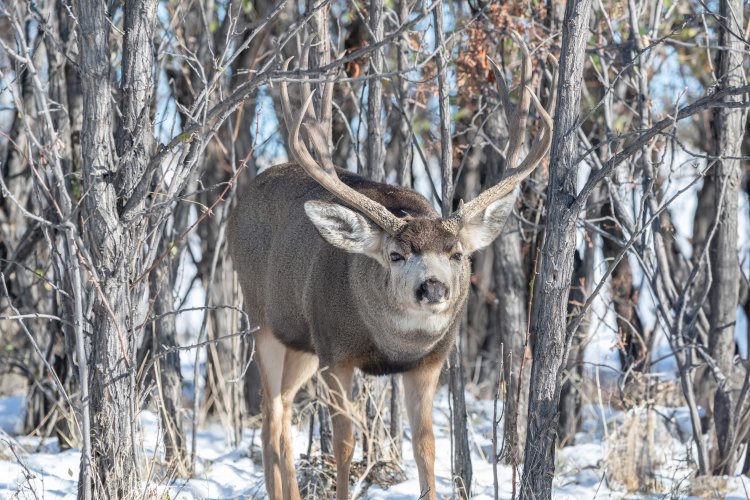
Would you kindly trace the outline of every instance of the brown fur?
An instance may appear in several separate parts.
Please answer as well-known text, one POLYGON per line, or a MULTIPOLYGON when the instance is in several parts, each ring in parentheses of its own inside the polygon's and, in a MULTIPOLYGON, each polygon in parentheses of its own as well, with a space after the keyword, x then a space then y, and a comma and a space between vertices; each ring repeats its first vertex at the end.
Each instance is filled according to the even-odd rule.
POLYGON ((396 239, 405 252, 418 253, 432 252, 441 253, 451 253, 458 244, 458 237, 446 229, 441 219, 426 219, 420 218, 410 220, 402 232, 398 234, 396 239))

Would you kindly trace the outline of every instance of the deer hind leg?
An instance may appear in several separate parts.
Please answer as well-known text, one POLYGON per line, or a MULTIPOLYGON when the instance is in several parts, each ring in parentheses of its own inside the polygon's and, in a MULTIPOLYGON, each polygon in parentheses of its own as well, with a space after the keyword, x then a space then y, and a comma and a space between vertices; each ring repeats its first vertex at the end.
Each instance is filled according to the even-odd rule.
POLYGON ((317 356, 287 348, 283 364, 283 374, 281 388, 281 397, 283 408, 282 430, 281 437, 281 471, 283 479, 283 496, 285 500, 296 500, 300 499, 299 489, 297 484, 291 433, 292 407, 294 398, 300 387, 308 381, 318 368, 319 361, 317 356))
POLYGON ((414 458, 418 468, 421 498, 436 500, 434 469, 435 453, 435 444, 432 423, 432 411, 434 398, 442 363, 433 363, 428 365, 421 366, 404 374, 405 404, 411 428, 414 458))
POLYGON ((333 427, 333 445, 337 468, 336 482, 337 486, 337 492, 336 496, 338 500, 347 500, 349 496, 349 474, 354 448, 354 439, 350 405, 353 374, 353 367, 338 366, 329 368, 323 372, 323 378, 330 392, 330 410, 333 427))
POLYGON ((282 476, 280 467, 283 408, 281 393, 283 370, 286 348, 276 339, 268 328, 262 328, 256 336, 255 341, 256 354, 262 385, 262 429, 261 434, 263 453, 263 462, 266 487, 270 500, 282 500, 282 476))

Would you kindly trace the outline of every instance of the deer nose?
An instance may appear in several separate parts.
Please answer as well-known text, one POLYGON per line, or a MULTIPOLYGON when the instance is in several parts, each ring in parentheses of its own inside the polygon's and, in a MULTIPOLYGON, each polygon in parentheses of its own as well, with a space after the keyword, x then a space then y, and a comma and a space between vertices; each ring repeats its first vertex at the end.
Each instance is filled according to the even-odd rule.
POLYGON ((436 303, 446 299, 448 296, 448 289, 445 284, 434 278, 430 278, 423 282, 417 291, 417 298, 420 302, 424 300, 430 303, 436 303))

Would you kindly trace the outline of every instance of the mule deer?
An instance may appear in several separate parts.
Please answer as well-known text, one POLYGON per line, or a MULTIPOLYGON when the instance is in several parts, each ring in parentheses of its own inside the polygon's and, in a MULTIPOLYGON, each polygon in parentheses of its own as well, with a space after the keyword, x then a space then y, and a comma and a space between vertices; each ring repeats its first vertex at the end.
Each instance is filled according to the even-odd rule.
MULTIPOLYGON (((293 118, 286 82, 280 85, 281 99, 289 135, 288 145, 295 162, 275 166, 258 175, 243 194, 229 221, 229 246, 251 320, 260 323, 255 345, 262 381, 262 428, 263 460, 267 491, 271 499, 298 499, 291 434, 292 403, 297 390, 322 366, 322 377, 332 391, 333 448, 337 467, 337 499, 348 499, 349 473, 354 447, 352 422, 346 411, 355 368, 374 375, 403 373, 407 407, 421 491, 425 498, 436 499, 434 472, 435 447, 431 420, 433 400, 441 368, 453 345, 470 284, 470 253, 489 245, 498 235, 514 205, 516 186, 534 169, 549 149, 552 135, 552 119, 526 84, 531 79, 531 65, 525 45, 518 105, 512 110, 507 86, 494 66, 506 113, 515 124, 507 153, 509 166, 518 163, 530 106, 533 102, 544 126, 525 159, 500 182, 443 219, 426 198, 409 189, 373 182, 333 165, 322 128, 310 106, 312 93, 302 84, 302 112, 293 118), (311 156, 299 134, 303 129, 320 162, 311 156)), ((323 93, 324 101, 331 98, 330 82, 323 93)))

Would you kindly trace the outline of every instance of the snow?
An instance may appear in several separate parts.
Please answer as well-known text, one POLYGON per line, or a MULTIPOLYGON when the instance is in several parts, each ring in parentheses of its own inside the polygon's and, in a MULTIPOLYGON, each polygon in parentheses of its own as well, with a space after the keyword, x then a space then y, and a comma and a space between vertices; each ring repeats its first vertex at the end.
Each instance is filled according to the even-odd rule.
MULTIPOLYGON (((688 457, 692 450, 689 419, 686 408, 653 407, 657 416, 669 430, 667 443, 656 451, 667 458, 657 472, 659 490, 651 494, 630 493, 610 479, 605 460, 609 444, 628 414, 607 406, 585 406, 583 431, 576 436, 576 444, 558 451, 553 498, 561 499, 602 498, 602 499, 688 497, 693 472, 688 457)), ((144 482, 144 497, 178 499, 265 498, 260 447, 260 431, 256 428, 245 427, 240 445, 232 448, 223 428, 217 422, 211 422, 198 430, 196 452, 197 474, 191 479, 177 478, 167 485, 153 480, 144 482)), ((0 498, 35 498, 56 499, 75 498, 80 455, 79 450, 60 451, 55 440, 13 435, 19 432, 23 417, 24 397, 12 396, 0 400, 0 498)), ((473 499, 494 499, 492 466, 487 457, 491 452, 493 401, 476 400, 467 392, 473 459, 473 499)), ((452 486, 449 480, 451 469, 448 393, 443 389, 438 392, 433 415, 436 439, 436 471, 438 496, 452 499, 452 486)), ((417 498, 419 484, 407 428, 404 448, 406 481, 386 488, 378 485, 366 486, 363 481, 356 481, 350 490, 369 500, 417 498)), ((145 477, 156 477, 151 465, 162 457, 159 422, 156 414, 144 410, 139 416, 141 459, 145 477)), ((499 498, 513 498, 513 471, 509 466, 498 465, 499 498)), ((750 490, 750 478, 739 476, 730 479, 725 489, 726 498, 747 498, 746 489, 750 490)), ((305 422, 294 430, 294 448, 298 456, 308 449, 307 426, 305 422)), ((522 472, 520 468, 515 474, 518 481, 522 472)))
POLYGON ((23 424, 25 398, 22 396, 10 396, 12 397, 0 398, 0 430, 6 433, 17 434, 21 432, 23 424))

